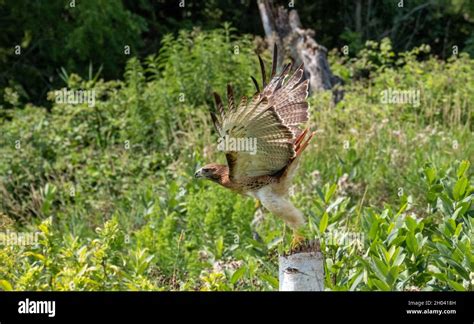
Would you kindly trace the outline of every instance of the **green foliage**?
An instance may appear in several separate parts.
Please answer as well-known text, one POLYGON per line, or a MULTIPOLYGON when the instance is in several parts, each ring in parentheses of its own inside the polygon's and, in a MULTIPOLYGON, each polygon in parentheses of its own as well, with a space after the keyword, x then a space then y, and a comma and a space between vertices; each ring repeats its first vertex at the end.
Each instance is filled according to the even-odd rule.
MULTIPOLYGON (((418 91, 422 105, 393 105, 385 106, 386 110, 381 110, 377 113, 400 114, 407 112, 416 112, 410 118, 417 118, 416 122, 426 125, 436 125, 436 123, 451 125, 464 124, 469 127, 474 121, 470 106, 471 95, 474 90, 474 86, 471 77, 474 72, 474 64, 467 54, 461 53, 458 57, 452 56, 447 62, 439 60, 433 56, 423 59, 430 51, 430 46, 424 45, 397 55, 393 52, 391 41, 387 37, 379 43, 371 41, 358 53, 356 58, 332 56, 334 73, 341 75, 356 91, 360 86, 371 87, 366 96, 374 102, 379 103, 385 89, 393 89, 418 91), (352 83, 353 80, 361 80, 361 83, 352 83)), ((346 97, 348 102, 352 101, 352 97, 346 97)))
MULTIPOLYGON (((249 36, 239 37, 227 26, 210 32, 195 31, 164 37, 162 51, 142 61, 133 58, 128 61, 123 81, 103 81, 91 70, 87 79, 62 71, 68 90, 95 90, 96 105, 57 103, 54 91, 48 93, 53 106, 50 110, 30 105, 10 111, 10 121, 0 120, 0 232, 38 233, 37 243, 30 245, 9 244, 0 246, 0 290, 278 290, 277 257, 290 245, 291 233, 278 218, 257 211, 252 200, 238 196, 214 184, 192 179, 197 166, 224 158, 215 151, 215 140, 208 112, 213 90, 223 93, 227 82, 231 81, 239 95, 251 95, 254 91, 248 75, 255 75, 258 67, 249 36)), ((472 130, 473 93, 472 89, 473 61, 462 55, 445 63, 429 56, 423 61, 416 59, 423 49, 393 56, 390 42, 370 43, 357 58, 347 61, 332 56, 336 70, 346 72, 345 100, 332 107, 330 92, 311 97, 311 127, 316 130, 315 140, 305 152, 291 198, 307 217, 306 235, 320 240, 325 259, 327 290, 473 290, 473 174, 470 165, 474 153, 472 130), (390 105, 381 104, 380 92, 388 88, 422 89, 419 107, 409 103, 390 105), (358 74, 360 70, 370 71, 365 77, 358 74)))
POLYGON ((46 103, 46 92, 52 88, 61 85, 60 69, 72 70, 82 75, 86 75, 90 64, 103 67, 103 75, 108 78, 117 78, 130 55, 136 55, 143 44, 140 34, 147 29, 146 19, 128 10, 120 0, 99 0, 36 2, 14 1, 9 0, 0 2, 0 13, 4 21, 5 30, 0 37, 0 96, 0 103, 6 102, 6 107, 16 106, 5 97, 8 93, 2 88, 9 87, 14 90, 22 101, 46 103), (21 50, 18 54, 15 46, 21 46, 21 50), (130 54, 125 52, 128 47, 130 54))
MULTIPOLYGON (((262 35, 263 31, 257 3, 252 0, 240 0, 237 4, 232 0, 218 0, 192 1, 180 7, 180 1, 160 0, 99 0, 29 1, 1 0, 0 5, 0 16, 3 22, 0 37, 0 105, 6 108, 18 107, 11 100, 11 90, 22 105, 27 102, 46 105, 46 93, 50 90, 64 85, 60 76, 61 67, 86 77, 90 64, 103 67, 101 75, 107 80, 115 79, 120 76, 127 60, 134 56, 144 57, 158 51, 162 39, 168 34, 177 35, 182 29, 190 31, 194 28, 209 30, 217 29, 225 21, 231 23, 241 35, 247 34, 262 35), (21 46, 21 54, 15 53, 16 46, 21 46)), ((474 6, 471 0, 416 0, 404 1, 402 6, 393 0, 365 1, 325 0, 299 0, 295 5, 304 27, 317 31, 317 41, 328 48, 347 48, 351 57, 357 54, 367 40, 380 40, 386 37, 391 39, 394 52, 401 53, 428 42, 437 56, 444 58, 450 57, 455 49, 474 55, 474 37, 472 33, 474 25, 474 6)), ((279 0, 274 3, 286 7, 289 3, 279 0)), ((4 109, 0 108, 0 118, 4 109)))

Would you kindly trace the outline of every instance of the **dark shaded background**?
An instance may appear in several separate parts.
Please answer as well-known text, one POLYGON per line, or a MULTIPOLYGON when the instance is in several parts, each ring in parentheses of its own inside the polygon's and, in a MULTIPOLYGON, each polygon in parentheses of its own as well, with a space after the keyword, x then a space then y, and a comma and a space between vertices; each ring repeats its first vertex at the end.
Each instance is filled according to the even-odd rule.
MULTIPOLYGON (((85 77, 100 72, 100 76, 106 79, 122 78, 124 63, 132 56, 144 57, 159 51, 161 38, 168 33, 177 34, 180 29, 211 29, 222 26, 223 22, 229 22, 241 33, 264 36, 256 0, 213 0, 199 1, 185 0, 185 8, 179 7, 180 0, 75 0, 75 7, 71 7, 72 0, 35 1, 19 0, 0 0, 0 106, 10 108, 4 99, 4 87, 10 87, 20 94, 20 102, 31 102, 45 105, 47 91, 65 85, 60 74, 73 72, 85 77), (131 55, 124 55, 124 45, 131 46, 131 55), (15 45, 21 45, 21 55, 15 55, 15 45)), ((298 10, 304 27, 315 29, 317 41, 330 49, 350 45, 352 56, 362 47, 366 40, 379 40, 387 36, 391 39, 395 51, 404 51, 424 43, 430 44, 433 53, 442 58, 450 56, 454 45, 470 54, 474 55, 474 1, 466 0, 404 0, 404 7, 400 9, 398 0, 294 0, 294 8, 298 10)), ((289 1, 275 1, 288 7, 289 1)))

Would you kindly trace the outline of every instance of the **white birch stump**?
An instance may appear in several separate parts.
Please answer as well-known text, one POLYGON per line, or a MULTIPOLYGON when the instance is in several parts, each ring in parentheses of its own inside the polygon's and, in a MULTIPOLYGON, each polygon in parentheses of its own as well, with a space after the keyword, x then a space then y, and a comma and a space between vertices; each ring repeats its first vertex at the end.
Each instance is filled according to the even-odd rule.
POLYGON ((302 252, 284 256, 279 256, 279 291, 324 291, 324 269, 323 256, 321 252, 302 252))

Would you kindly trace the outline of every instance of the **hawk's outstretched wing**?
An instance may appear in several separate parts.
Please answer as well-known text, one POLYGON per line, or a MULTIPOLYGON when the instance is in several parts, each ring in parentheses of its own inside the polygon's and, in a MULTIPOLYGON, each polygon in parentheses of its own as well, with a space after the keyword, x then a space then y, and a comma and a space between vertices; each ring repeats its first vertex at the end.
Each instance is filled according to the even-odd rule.
POLYGON ((226 151, 226 157, 228 162, 230 177, 234 180, 244 177, 252 177, 264 175, 272 175, 286 167, 295 155, 295 140, 302 131, 297 127, 308 119, 308 104, 306 100, 308 93, 308 80, 302 82, 303 74, 303 66, 300 66, 290 77, 291 63, 287 64, 279 75, 276 75, 277 50, 275 45, 274 52, 271 79, 267 85, 264 65, 262 60, 259 56, 262 71, 263 89, 260 93, 257 81, 252 77, 258 91, 250 101, 245 96, 237 106, 234 100, 233 90, 229 84, 227 88, 228 107, 225 111, 221 98, 214 92, 217 110, 217 114, 211 113, 214 124, 221 138, 244 139, 256 141, 256 152, 236 151, 226 151))

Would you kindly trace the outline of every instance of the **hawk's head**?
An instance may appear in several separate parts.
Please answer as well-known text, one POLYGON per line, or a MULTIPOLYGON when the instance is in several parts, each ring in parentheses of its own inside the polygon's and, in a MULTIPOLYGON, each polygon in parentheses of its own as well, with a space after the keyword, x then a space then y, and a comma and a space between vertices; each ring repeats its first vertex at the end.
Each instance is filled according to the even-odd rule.
POLYGON ((209 164, 199 169, 195 172, 195 178, 204 178, 221 184, 226 176, 228 177, 228 167, 225 165, 216 164, 212 163, 214 164, 209 164))

